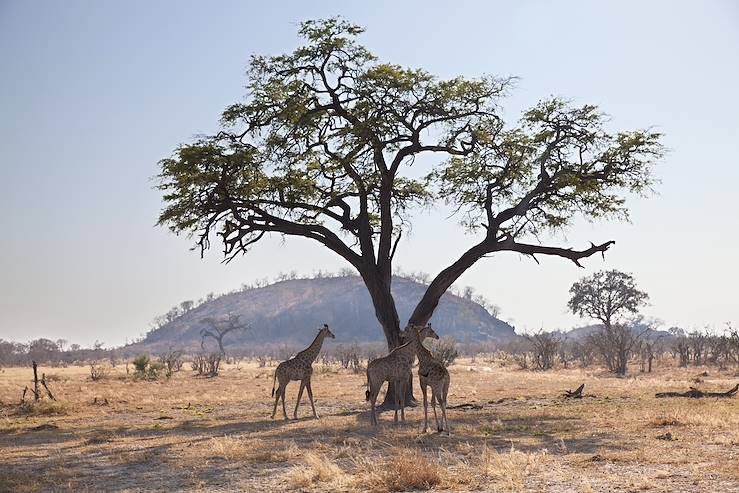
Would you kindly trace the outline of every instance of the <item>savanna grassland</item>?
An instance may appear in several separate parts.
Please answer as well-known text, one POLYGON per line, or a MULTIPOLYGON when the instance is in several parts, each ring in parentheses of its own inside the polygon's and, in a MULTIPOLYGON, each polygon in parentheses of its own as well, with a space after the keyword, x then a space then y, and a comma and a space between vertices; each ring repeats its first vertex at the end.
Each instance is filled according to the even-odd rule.
MULTIPOLYGON (((316 363, 313 387, 320 420, 312 419, 306 394, 297 420, 270 419, 273 367, 259 368, 255 362, 227 366, 217 378, 196 377, 184 369, 168 380, 135 380, 120 364, 104 379, 91 382, 89 367, 43 368, 58 400, 22 407, 18 404, 23 387, 30 384, 31 372, 29 368, 5 368, 0 372, 0 491, 17 492, 66 491, 415 491, 551 491, 555 492, 636 491, 739 491, 739 399, 654 399, 654 392, 689 388, 727 390, 739 380, 734 370, 660 368, 657 372, 618 379, 598 370, 569 369, 546 372, 523 371, 479 356, 475 361, 464 358, 451 367, 450 406, 473 404, 448 411, 452 434, 422 433, 422 406, 408 409, 406 424, 392 425, 392 412, 383 412, 378 429, 370 427, 368 406, 364 399, 365 375, 316 363), (562 392, 586 383, 584 399, 565 400, 562 392)), ((294 381, 288 388, 288 414, 292 416, 298 385, 294 381)))

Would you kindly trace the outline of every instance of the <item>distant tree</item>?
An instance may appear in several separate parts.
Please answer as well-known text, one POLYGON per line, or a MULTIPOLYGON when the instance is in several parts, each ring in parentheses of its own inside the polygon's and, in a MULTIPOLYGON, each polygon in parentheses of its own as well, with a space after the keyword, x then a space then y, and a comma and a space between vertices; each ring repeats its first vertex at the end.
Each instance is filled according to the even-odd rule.
POLYGON ((464 228, 477 235, 475 243, 432 279, 407 322, 422 326, 430 319, 442 296, 454 282, 480 259, 505 251, 531 256, 548 255, 569 259, 579 266, 582 259, 609 249, 612 240, 580 250, 538 243, 547 231, 564 229, 576 217, 626 219, 625 193, 643 193, 651 189, 653 162, 663 154, 659 134, 643 130, 609 133, 605 128, 606 117, 594 105, 575 106, 559 98, 546 99, 524 113, 518 125, 505 125, 499 106, 513 79, 489 77, 440 79, 425 71, 381 62, 356 40, 363 29, 340 19, 302 22, 299 31, 306 43, 291 53, 272 57, 252 56, 248 74, 248 98, 224 109, 220 132, 178 147, 172 157, 161 160, 160 184, 166 202, 158 222, 175 232, 195 235, 202 254, 215 236, 221 239, 226 260, 232 260, 268 235, 308 238, 337 254, 357 270, 367 288, 390 350, 400 344, 401 323, 391 291, 392 264, 402 235, 409 230, 412 209, 444 200, 461 215, 464 228), (423 155, 439 156, 430 173, 420 179, 411 164, 423 155))
POLYGON ((664 351, 664 342, 663 335, 659 335, 656 337, 650 338, 648 337, 641 340, 638 345, 641 358, 641 371, 651 373, 653 368, 653 363, 655 358, 664 351))
POLYGON ((571 297, 568 303, 569 310, 581 317, 591 318, 601 322, 602 326, 588 337, 603 357, 609 370, 622 375, 626 373, 629 358, 645 330, 637 329, 628 323, 627 317, 636 315, 641 307, 646 304, 648 297, 647 293, 637 289, 635 280, 632 275, 615 270, 598 272, 573 284, 570 290, 571 297))
POLYGON ((47 362, 59 357, 59 349, 55 341, 44 338, 39 338, 28 343, 27 356, 28 360, 34 360, 40 362, 47 362))
POLYGON ((558 354, 561 342, 561 334, 554 332, 546 332, 540 329, 537 333, 524 336, 529 341, 533 359, 537 369, 542 370, 548 370, 553 368, 556 358, 558 354))
POLYGON ((694 365, 697 366, 701 366, 704 362, 705 351, 709 338, 708 334, 704 332, 696 330, 689 333, 688 338, 694 365))
POLYGON ((60 338, 61 339, 57 339, 55 342, 59 351, 64 351, 64 347, 66 346, 68 342, 66 339, 60 338))
POLYGON ((248 330, 250 328, 249 324, 240 321, 240 315, 233 314, 229 314, 226 318, 207 317, 200 321, 209 326, 200 330, 201 339, 201 348, 205 348, 205 340, 209 337, 214 339, 218 345, 220 353, 223 357, 226 354, 223 342, 224 337, 231 332, 248 330))

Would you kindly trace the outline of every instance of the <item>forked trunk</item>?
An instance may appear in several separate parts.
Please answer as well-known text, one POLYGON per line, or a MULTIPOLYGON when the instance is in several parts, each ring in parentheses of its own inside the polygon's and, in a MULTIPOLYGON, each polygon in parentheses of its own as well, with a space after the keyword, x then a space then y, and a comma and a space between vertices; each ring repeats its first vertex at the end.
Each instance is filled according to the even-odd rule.
MULTIPOLYGON (((394 299, 391 293, 391 278, 389 274, 385 276, 372 275, 362 276, 370 294, 375 310, 376 316, 382 327, 385 335, 388 346, 388 352, 401 345, 400 328, 400 323, 394 299)), ((395 409, 395 383, 389 382, 387 391, 383 402, 380 407, 386 409, 395 409)), ((406 392, 406 405, 412 406, 417 403, 413 395, 412 377, 406 392)))

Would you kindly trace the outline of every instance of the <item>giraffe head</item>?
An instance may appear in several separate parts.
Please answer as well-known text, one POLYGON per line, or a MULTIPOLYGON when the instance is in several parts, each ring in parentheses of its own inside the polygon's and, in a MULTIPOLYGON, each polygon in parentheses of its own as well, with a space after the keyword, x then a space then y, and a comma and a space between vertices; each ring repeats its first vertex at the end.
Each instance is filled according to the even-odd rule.
POLYGON ((320 334, 321 332, 325 337, 329 337, 333 339, 335 339, 335 335, 331 332, 327 324, 323 324, 323 326, 320 330, 320 334))
POLYGON ((432 329, 430 324, 424 325, 426 326, 411 325, 404 330, 402 335, 404 340, 408 340, 407 339, 408 330, 413 330, 417 332, 419 341, 423 342, 427 338, 439 339, 438 334, 432 329))
POLYGON ((419 340, 422 341, 427 338, 439 339, 439 335, 433 330, 430 324, 428 324, 422 327, 415 327, 415 330, 417 330, 419 335, 419 340))

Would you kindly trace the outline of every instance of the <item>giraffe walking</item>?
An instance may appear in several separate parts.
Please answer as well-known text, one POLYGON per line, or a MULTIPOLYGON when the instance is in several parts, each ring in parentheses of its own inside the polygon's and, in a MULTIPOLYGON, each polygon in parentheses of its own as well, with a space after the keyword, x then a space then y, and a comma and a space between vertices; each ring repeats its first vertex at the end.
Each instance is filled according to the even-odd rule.
POLYGON ((274 407, 271 417, 274 420, 277 409, 278 402, 282 397, 282 404, 284 419, 288 420, 285 404, 285 392, 287 384, 291 381, 300 380, 300 387, 294 412, 294 419, 297 419, 297 413, 304 389, 307 389, 308 394, 314 417, 318 419, 314 404, 313 395, 311 386, 312 364, 317 357, 321 349, 323 342, 326 337, 335 338, 335 336, 329 329, 328 325, 324 324, 316 337, 309 347, 299 353, 294 357, 279 364, 274 374, 272 394, 275 398, 274 407), (275 381, 279 382, 275 393, 275 381))
POLYGON ((446 414, 447 397, 450 381, 450 376, 448 371, 441 362, 434 358, 428 349, 421 343, 423 339, 421 334, 429 334, 428 336, 438 340, 438 336, 428 324, 424 327, 411 326, 408 331, 410 340, 410 344, 414 346, 419 362, 419 384, 422 390, 424 407, 424 434, 428 429, 428 412, 427 387, 431 387, 431 400, 437 431, 450 431, 446 414), (440 426, 436 410, 436 401, 441 408, 442 418, 440 426))
MULTIPOLYGON (((380 390, 385 381, 395 383, 395 405, 394 422, 398 423, 398 409, 400 409, 401 420, 405 420, 404 414, 406 386, 411 379, 413 362, 415 358, 416 350, 411 340, 392 350, 388 355, 370 361, 367 368, 367 390, 365 394, 366 400, 371 403, 371 421, 373 425, 378 425, 376 414, 376 401, 380 390)), ((429 326, 427 330, 423 328, 420 335, 416 332, 416 337, 421 337, 421 341, 433 332, 429 326)))

